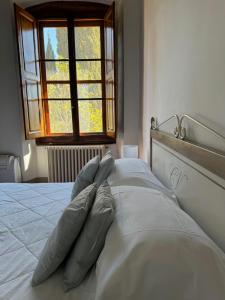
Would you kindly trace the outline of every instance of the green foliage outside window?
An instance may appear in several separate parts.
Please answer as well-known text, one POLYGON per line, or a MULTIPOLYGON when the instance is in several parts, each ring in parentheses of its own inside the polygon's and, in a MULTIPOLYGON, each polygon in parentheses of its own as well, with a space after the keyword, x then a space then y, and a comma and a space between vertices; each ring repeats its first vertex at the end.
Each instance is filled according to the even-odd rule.
MULTIPOLYGON (((48 92, 48 98, 55 98, 60 100, 49 100, 49 112, 51 132, 54 133, 73 133, 72 125, 71 102, 70 100, 61 100, 64 99, 70 99, 70 86, 67 84, 48 84, 47 88, 48 92)), ((101 59, 100 31, 100 27, 76 27, 75 30, 76 52, 76 59, 101 59)), ((78 100, 79 116, 80 133, 89 133, 102 132, 103 130, 102 117, 102 100, 78 100)), ((49 37, 46 52, 48 58, 53 59, 64 59, 68 58, 68 53, 67 30, 64 28, 56 28, 56 45, 53 46, 49 37)), ((77 62, 76 64, 77 80, 101 80, 101 62, 77 62)), ((69 65, 67 61, 55 61, 51 62, 46 62, 46 73, 48 81, 61 80, 69 80, 69 65)), ((91 84, 78 84, 78 97, 84 99, 100 99, 102 96, 102 88, 101 84, 91 84)))

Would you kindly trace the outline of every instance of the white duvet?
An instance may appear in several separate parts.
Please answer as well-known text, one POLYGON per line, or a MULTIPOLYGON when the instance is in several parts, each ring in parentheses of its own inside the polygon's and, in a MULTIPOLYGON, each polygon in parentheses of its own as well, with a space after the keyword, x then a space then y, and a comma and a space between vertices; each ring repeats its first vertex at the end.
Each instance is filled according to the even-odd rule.
POLYGON ((80 287, 66 294, 63 291, 61 270, 40 286, 35 288, 31 287, 30 281, 43 246, 65 207, 69 203, 72 184, 0 184, 0 300, 146 300, 225 300, 225 260, 223 252, 212 242, 194 221, 179 208, 175 201, 165 195, 162 190, 152 187, 151 182, 159 186, 161 185, 153 176, 143 162, 136 160, 120 161, 111 178, 112 189, 117 209, 116 217, 108 233, 105 246, 98 260, 97 265, 80 287), (122 186, 122 179, 126 182, 137 186, 122 186), (143 185, 141 179, 147 180, 143 185), (125 170, 121 172, 115 173, 120 170, 125 170), (148 187, 143 187, 147 183, 148 187), (135 181, 138 176, 139 180, 135 181))
POLYGON ((225 300, 225 257, 223 253, 206 235, 195 222, 170 199, 159 191, 141 187, 119 186, 111 189, 116 200, 117 214, 114 222, 108 234, 105 247, 97 263, 96 276, 97 280, 96 299, 101 300, 183 300, 225 300))
POLYGON ((63 290, 62 277, 61 270, 40 286, 36 288, 31 288, 31 279, 39 257, 49 235, 53 229, 64 209, 70 201, 70 197, 72 188, 72 184, 65 184, 0 184, 0 300, 94 300, 95 294, 95 277, 93 273, 87 279, 78 289, 73 290, 66 295, 63 290))

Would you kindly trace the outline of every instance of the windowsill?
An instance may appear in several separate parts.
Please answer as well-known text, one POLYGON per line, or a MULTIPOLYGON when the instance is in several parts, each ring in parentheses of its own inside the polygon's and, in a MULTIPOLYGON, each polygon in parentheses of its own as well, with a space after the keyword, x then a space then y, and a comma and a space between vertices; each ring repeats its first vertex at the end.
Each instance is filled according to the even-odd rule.
POLYGON ((83 136, 79 137, 73 136, 55 136, 41 137, 36 139, 36 143, 38 146, 42 146, 67 145, 89 145, 108 144, 115 144, 116 142, 116 138, 109 137, 104 135, 95 135, 91 136, 83 136))

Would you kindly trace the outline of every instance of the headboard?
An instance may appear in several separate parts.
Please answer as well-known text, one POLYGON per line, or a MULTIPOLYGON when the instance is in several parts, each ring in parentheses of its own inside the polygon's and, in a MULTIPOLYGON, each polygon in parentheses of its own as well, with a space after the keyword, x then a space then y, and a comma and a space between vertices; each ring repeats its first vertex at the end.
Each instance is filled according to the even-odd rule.
POLYGON ((212 134, 217 138, 225 142, 225 137, 189 115, 183 115, 181 116, 175 115, 158 125, 156 119, 152 118, 151 126, 150 141, 151 154, 150 161, 152 171, 160 180, 163 184, 172 189, 177 196, 181 206, 202 228, 215 242, 225 253, 225 153, 216 149, 199 144, 189 140, 186 134, 186 130, 183 124, 185 119, 190 120, 194 126, 199 126, 205 130, 205 134, 212 134), (172 134, 160 130, 162 126, 173 120, 176 122, 175 128, 172 134))

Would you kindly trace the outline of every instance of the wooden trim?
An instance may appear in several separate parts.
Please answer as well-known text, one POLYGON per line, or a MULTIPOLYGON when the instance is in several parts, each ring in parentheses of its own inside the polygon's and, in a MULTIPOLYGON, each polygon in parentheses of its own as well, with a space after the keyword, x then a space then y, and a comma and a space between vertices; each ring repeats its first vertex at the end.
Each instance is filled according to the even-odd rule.
POLYGON ((66 17, 62 20, 39 20, 39 22, 42 27, 67 27, 68 25, 68 23, 66 17))
POLYGON ((71 101, 71 98, 46 98, 41 100, 44 102, 45 100, 45 102, 48 101, 71 101))
POLYGON ((101 60, 102 58, 101 67, 102 85, 102 99, 103 97, 102 106, 102 118, 103 130, 104 134, 107 134, 106 114, 106 94, 105 79, 106 81, 105 74, 105 47, 104 28, 104 23, 102 23, 100 28, 101 44, 101 60))
POLYGON ((100 62, 104 59, 101 58, 97 58, 93 59, 88 58, 90 59, 75 59, 77 63, 78 62, 100 62))
POLYGON ((43 116, 41 99, 40 82, 39 50, 38 39, 38 31, 37 20, 25 10, 14 4, 15 18, 16 31, 17 39, 17 46, 19 62, 20 72, 20 81, 21 93, 23 105, 23 117, 24 121, 25 137, 27 140, 34 139, 43 135, 43 122, 42 118, 43 116), (32 40, 33 44, 30 42, 30 49, 33 45, 34 57, 35 71, 27 70, 26 67, 26 58, 23 51, 31 51, 27 49, 23 39, 23 31, 28 30, 23 27, 22 19, 26 20, 32 24, 32 32, 33 36, 32 40), (31 117, 29 107, 29 103, 27 87, 27 82, 32 82, 37 84, 37 94, 38 108, 39 128, 31 129, 31 117))
POLYGON ((71 81, 67 80, 51 80, 53 81, 49 80, 46 80, 46 84, 70 84, 71 81))
POLYGON ((100 101, 98 100, 103 101, 104 101, 104 98, 98 98, 94 97, 96 98, 78 98, 78 101, 96 101, 94 100, 100 101))
MULTIPOLYGON (((215 174, 224 179, 225 179, 225 152, 219 151, 213 148, 208 147, 186 140, 177 139, 173 136, 158 130, 151 129, 150 135, 151 139, 156 141, 166 146, 196 163, 211 172, 215 174)), ((152 156, 152 150, 151 152, 151 158, 152 156)))
POLYGON ((40 62, 41 78, 42 102, 43 108, 44 130, 44 134, 46 135, 50 133, 50 124, 49 109, 48 102, 42 100, 48 97, 47 86, 46 74, 45 59, 45 53, 43 27, 42 23, 39 23, 39 38, 40 58, 40 62))
POLYGON ((82 136, 72 136, 74 135, 66 136, 53 136, 43 137, 36 139, 36 144, 39 145, 84 145, 103 144, 115 144, 117 140, 101 134, 97 135, 92 134, 94 135, 82 136))
POLYGON ((99 20, 91 20, 85 19, 77 20, 77 19, 74 21, 75 27, 84 27, 82 26, 89 27, 98 27, 103 25, 103 19, 99 20))
POLYGON ((39 59, 40 63, 41 62, 43 61, 44 62, 69 62, 69 59, 47 59, 43 58, 45 59, 39 59))
POLYGON ((77 1, 53 1, 49 2, 40 4, 28 7, 27 10, 34 16, 39 19, 46 19, 50 20, 63 19, 72 17, 74 18, 90 20, 95 19, 103 19, 106 12, 109 6, 105 4, 91 2, 77 1))
POLYGON ((77 96, 78 98, 77 86, 76 81, 77 83, 77 70, 75 61, 76 57, 75 33, 74 24, 74 20, 72 17, 68 22, 68 38, 69 56, 70 60, 69 64, 70 78, 70 83, 71 99, 72 117, 73 131, 74 135, 78 136, 79 134, 79 114, 77 96))
POLYGON ((103 80, 77 80, 77 84, 104 84, 103 80))

